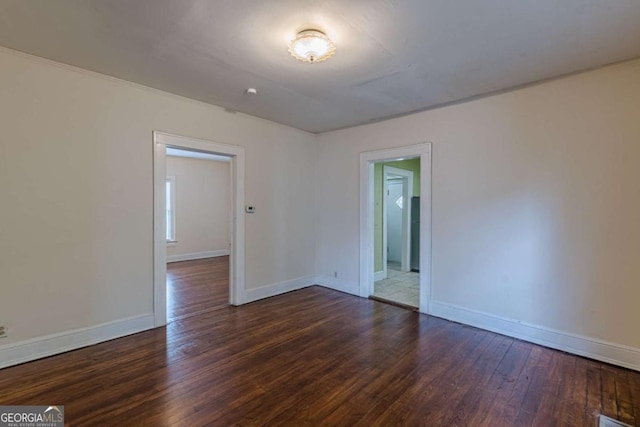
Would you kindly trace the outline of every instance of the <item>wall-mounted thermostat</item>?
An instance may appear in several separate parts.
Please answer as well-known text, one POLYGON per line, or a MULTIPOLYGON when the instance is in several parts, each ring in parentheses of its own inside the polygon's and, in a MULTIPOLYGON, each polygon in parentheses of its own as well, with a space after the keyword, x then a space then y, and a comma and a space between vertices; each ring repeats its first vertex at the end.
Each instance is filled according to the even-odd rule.
POLYGON ((255 213, 255 206, 251 205, 246 205, 245 208, 246 213, 255 213))

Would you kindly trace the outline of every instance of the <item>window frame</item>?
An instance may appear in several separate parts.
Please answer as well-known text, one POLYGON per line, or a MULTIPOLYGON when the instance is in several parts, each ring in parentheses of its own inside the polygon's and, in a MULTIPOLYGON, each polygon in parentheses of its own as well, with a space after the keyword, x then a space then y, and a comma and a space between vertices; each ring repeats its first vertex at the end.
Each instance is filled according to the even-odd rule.
POLYGON ((167 183, 168 185, 168 196, 167 204, 165 207, 165 216, 166 220, 165 237, 167 246, 175 246, 177 242, 176 231, 176 176, 167 176, 165 183, 165 194, 167 191, 167 183))

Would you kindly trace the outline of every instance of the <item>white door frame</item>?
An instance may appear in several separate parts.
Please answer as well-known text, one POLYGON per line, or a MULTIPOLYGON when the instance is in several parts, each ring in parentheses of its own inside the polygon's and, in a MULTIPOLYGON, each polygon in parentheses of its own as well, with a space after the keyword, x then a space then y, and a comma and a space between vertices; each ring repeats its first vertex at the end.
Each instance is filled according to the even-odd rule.
POLYGON ((245 157, 244 148, 239 146, 223 144, 210 141, 174 135, 154 130, 153 135, 154 205, 153 233, 153 263, 154 267, 153 288, 154 327, 164 326, 167 322, 166 279, 166 215, 165 211, 166 151, 167 146, 188 150, 228 156, 231 158, 231 193, 232 199, 230 221, 231 240, 230 247, 230 261, 229 302, 233 305, 239 305, 245 302, 245 286, 244 267, 245 263, 244 230, 244 189, 245 157))
POLYGON ((387 218, 388 202, 388 182, 389 178, 398 177, 402 178, 403 192, 402 243, 401 256, 401 270, 405 272, 410 271, 411 225, 411 210, 410 201, 413 194, 413 172, 411 171, 390 166, 383 165, 383 195, 382 199, 383 209, 382 223, 383 233, 382 246, 383 262, 383 274, 386 279, 387 275, 387 268, 388 254, 386 249, 388 242, 388 223, 387 218))
POLYGON ((373 294, 374 286, 374 163, 400 159, 420 157, 420 181, 421 187, 420 212, 420 294, 419 311, 428 314, 431 288, 431 142, 426 142, 415 145, 360 153, 360 273, 359 294, 363 297, 368 297, 373 294))

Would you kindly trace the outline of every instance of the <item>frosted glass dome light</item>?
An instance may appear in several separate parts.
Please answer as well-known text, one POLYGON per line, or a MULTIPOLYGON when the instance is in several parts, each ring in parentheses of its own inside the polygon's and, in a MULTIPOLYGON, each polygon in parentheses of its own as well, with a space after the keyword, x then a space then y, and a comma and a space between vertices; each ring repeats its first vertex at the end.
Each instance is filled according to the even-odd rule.
POLYGON ((335 53, 336 47, 334 43, 321 31, 309 29, 299 32, 289 45, 289 51, 293 57, 303 62, 314 63, 325 60, 330 57, 335 53))

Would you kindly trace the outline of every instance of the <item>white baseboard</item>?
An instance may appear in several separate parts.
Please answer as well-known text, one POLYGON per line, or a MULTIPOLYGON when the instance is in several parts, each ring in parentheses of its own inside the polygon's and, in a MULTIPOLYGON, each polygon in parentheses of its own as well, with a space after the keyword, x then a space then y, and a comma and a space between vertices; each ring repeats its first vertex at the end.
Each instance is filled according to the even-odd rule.
POLYGON ((99 325, 62 332, 6 345, 0 347, 0 368, 11 366, 76 349, 154 328, 154 318, 153 313, 105 323, 99 325))
POLYGON ((245 294, 244 303, 247 303, 289 292, 314 285, 314 281, 312 275, 299 278, 281 282, 252 289, 246 289, 245 294))
POLYGON ((328 288, 351 294, 359 296, 359 282, 355 281, 348 281, 335 278, 331 277, 321 276, 315 276, 315 284, 328 288))
POLYGON ((640 348, 632 347, 609 342, 594 338, 573 334, 515 320, 446 303, 431 300, 429 307, 429 314, 434 316, 480 328, 508 336, 601 361, 635 370, 640 372, 640 348))
POLYGON ((225 250, 220 250, 200 252, 172 255, 167 255, 167 263, 175 262, 208 258, 224 256, 228 256, 231 252, 227 249, 223 249, 225 250))
POLYGON ((383 280, 387 278, 385 272, 386 271, 379 271, 374 273, 374 281, 378 281, 383 280))

